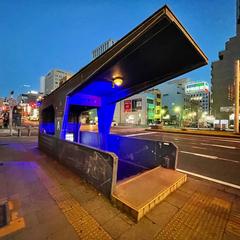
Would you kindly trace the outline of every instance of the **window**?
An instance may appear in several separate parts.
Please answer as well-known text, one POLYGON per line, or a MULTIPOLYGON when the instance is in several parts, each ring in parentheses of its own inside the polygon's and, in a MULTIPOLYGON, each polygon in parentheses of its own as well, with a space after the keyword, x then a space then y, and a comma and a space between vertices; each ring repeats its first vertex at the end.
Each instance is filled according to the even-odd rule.
POLYGON ((149 99, 148 97, 147 102, 149 104, 153 104, 154 103, 153 99, 149 99))
POLYGON ((139 111, 137 110, 142 110, 142 99, 140 98, 138 99, 133 99, 132 102, 132 112, 139 111))

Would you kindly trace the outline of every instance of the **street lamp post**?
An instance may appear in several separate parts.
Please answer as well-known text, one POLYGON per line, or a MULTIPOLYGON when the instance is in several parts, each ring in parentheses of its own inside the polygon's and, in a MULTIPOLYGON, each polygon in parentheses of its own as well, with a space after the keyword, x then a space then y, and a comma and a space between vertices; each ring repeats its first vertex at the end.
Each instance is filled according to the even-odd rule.
POLYGON ((163 116, 166 112, 166 110, 162 108, 160 112, 160 119, 162 123, 163 117, 163 116))
POLYGON ((235 133, 239 133, 239 66, 240 68, 239 64, 239 60, 237 60, 236 62, 235 60, 234 69, 234 74, 235 90, 235 107, 234 124, 234 129, 235 133))
POLYGON ((9 106, 9 122, 10 136, 12 136, 13 132, 13 110, 14 106, 18 105, 17 104, 16 101, 13 97, 14 91, 11 91, 10 96, 8 100, 9 106))
POLYGON ((174 110, 176 113, 178 117, 178 124, 180 128, 181 126, 181 114, 180 116, 181 108, 178 106, 176 106, 174 110))

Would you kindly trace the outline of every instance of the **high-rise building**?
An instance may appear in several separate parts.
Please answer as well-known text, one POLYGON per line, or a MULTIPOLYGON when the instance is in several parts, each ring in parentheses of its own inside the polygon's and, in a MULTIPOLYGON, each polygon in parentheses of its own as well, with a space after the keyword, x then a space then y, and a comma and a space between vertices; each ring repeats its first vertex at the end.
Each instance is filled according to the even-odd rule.
POLYGON ((219 52, 219 60, 212 63, 212 96, 212 114, 218 119, 229 119, 229 116, 233 113, 234 109, 234 62, 238 59, 240 59, 240 0, 237 0, 236 23, 236 30, 237 34, 233 37, 228 40, 225 45, 225 50, 219 52))
POLYGON ((73 74, 74 73, 63 71, 64 70, 55 69, 53 70, 51 70, 45 77, 45 90, 44 94, 49 94, 54 90, 59 87, 62 79, 69 79, 73 74))
POLYGON ((157 88, 161 91, 162 95, 162 105, 163 107, 168 109, 168 113, 172 116, 176 116, 178 114, 175 112, 175 108, 177 107, 182 110, 181 111, 185 109, 187 104, 187 100, 185 93, 185 88, 188 83, 190 83, 190 79, 186 78, 181 78, 183 79, 175 79, 164 83, 159 85, 158 86, 157 88))
POLYGON ((197 108, 198 111, 204 112, 207 114, 211 113, 210 112, 210 95, 209 86, 207 82, 191 82, 185 86, 185 91, 186 99, 188 96, 188 106, 190 111, 194 110, 192 109, 193 107, 197 108))
POLYGON ((40 93, 43 93, 44 95, 45 91, 45 76, 41 76, 40 79, 40 93))
POLYGON ((161 117, 161 94, 159 90, 157 89, 151 89, 132 96, 131 97, 117 103, 114 115, 114 120, 119 124, 128 124, 141 125, 145 125, 159 121, 160 121, 161 117))
POLYGON ((103 53, 113 45, 117 42, 111 39, 110 39, 108 40, 107 41, 103 43, 98 47, 92 51, 92 55, 93 59, 97 58, 99 56, 103 53))

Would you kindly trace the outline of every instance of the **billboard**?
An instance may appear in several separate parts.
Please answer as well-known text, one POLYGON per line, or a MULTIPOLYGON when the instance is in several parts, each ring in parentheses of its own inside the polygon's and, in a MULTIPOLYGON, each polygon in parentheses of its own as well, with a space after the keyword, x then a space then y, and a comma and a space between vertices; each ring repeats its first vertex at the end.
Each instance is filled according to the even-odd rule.
POLYGON ((124 112, 131 112, 132 110, 132 101, 130 100, 124 100, 124 112))
POLYGON ((202 93, 200 92, 204 93, 208 93, 209 91, 209 87, 207 82, 200 82, 196 83, 191 83, 186 85, 185 88, 185 93, 191 95, 189 94, 202 93))

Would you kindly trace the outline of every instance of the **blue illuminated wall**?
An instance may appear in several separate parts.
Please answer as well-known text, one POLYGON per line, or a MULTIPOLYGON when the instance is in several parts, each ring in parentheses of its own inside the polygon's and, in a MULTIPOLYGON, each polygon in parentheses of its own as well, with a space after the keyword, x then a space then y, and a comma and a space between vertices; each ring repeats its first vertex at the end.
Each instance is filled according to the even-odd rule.
POLYGON ((41 115, 41 121, 39 125, 39 129, 40 133, 45 133, 50 135, 54 135, 55 133, 55 113, 54 108, 52 105, 42 110, 41 115))
POLYGON ((95 81, 88 85, 84 88, 80 90, 76 91, 71 94, 67 96, 64 112, 62 126, 61 135, 61 139, 66 139, 66 133, 74 133, 74 141, 78 142, 79 139, 78 134, 79 136, 80 123, 78 118, 74 121, 70 121, 70 116, 69 118, 70 110, 71 106, 75 105, 77 106, 88 107, 89 109, 93 108, 97 108, 98 118, 98 126, 101 144, 100 149, 107 149, 107 137, 110 132, 111 125, 113 118, 116 102, 116 97, 122 97, 126 94, 121 89, 117 87, 113 87, 112 82, 103 81, 99 80, 100 81, 95 81))
POLYGON ((110 132, 111 125, 113 118, 116 103, 112 103, 112 104, 103 105, 97 109, 98 117, 98 128, 100 144, 100 148, 104 150, 107 150, 108 146, 108 136, 110 132))

